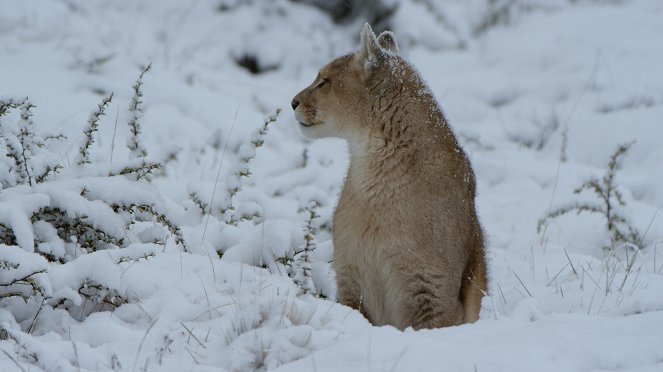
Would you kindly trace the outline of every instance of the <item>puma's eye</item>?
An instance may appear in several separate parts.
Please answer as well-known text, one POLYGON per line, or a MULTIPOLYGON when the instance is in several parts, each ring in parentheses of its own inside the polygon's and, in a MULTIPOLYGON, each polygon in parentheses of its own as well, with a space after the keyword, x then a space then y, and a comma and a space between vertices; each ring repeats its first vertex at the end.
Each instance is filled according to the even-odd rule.
POLYGON ((321 78, 319 82, 317 83, 319 84, 316 84, 315 88, 320 88, 325 85, 328 81, 329 80, 325 78, 321 78))

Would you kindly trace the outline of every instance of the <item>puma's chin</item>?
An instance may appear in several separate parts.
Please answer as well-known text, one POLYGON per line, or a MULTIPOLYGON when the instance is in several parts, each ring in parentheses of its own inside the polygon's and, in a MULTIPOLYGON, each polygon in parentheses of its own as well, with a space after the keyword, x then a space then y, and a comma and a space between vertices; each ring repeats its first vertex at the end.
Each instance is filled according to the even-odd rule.
POLYGON ((321 130, 322 123, 307 123, 299 121, 299 127, 301 132, 304 136, 308 138, 315 139, 325 137, 321 130))

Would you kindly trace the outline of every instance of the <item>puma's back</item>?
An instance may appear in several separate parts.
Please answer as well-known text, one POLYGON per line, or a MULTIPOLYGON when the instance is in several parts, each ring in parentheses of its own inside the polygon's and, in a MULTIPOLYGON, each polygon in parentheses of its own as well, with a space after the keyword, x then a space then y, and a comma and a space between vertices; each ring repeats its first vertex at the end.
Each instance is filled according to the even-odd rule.
POLYGON ((362 31, 360 48, 356 53, 340 57, 321 69, 316 80, 293 99, 292 106, 304 133, 311 137, 337 136, 347 140, 350 148, 350 166, 334 217, 334 259, 339 301, 360 310, 375 325, 389 324, 398 327, 430 328, 453 325, 478 320, 482 294, 486 291, 486 273, 483 236, 475 210, 475 179, 470 163, 454 137, 435 99, 414 68, 401 57, 392 34, 384 33, 376 38, 367 24, 362 31))

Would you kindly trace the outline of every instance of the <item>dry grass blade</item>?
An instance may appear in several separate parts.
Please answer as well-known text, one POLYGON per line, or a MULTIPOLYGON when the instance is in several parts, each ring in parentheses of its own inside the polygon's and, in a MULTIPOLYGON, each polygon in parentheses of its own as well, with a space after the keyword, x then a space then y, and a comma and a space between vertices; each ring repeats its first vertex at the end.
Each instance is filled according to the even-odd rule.
POLYGON ((564 247, 563 250, 568 261, 575 275, 578 276, 578 273, 573 264, 568 254, 568 253, 564 247))
POLYGON ((1 351, 19 368, 22 372, 26 372, 26 371, 18 362, 18 361, 3 349, 0 348, 0 352, 1 351))
POLYGON ((188 347, 184 349, 187 351, 194 361, 194 362, 196 365, 200 364, 197 358, 194 356, 192 351, 188 348, 188 347))
POLYGON ((159 318, 155 318, 150 324, 148 328, 146 330, 137 350, 132 370, 132 372, 135 371, 139 356, 143 345, 150 331, 155 324, 159 318))
MULTIPOLYGON (((602 55, 598 54, 594 66, 579 95, 566 118, 562 127, 566 128, 566 133, 565 137, 568 136, 568 126, 582 100, 592 84, 595 80, 599 70, 602 55)), ((556 195, 559 179, 561 164, 563 160, 566 143, 563 142, 562 152, 557 165, 556 173, 551 196, 548 208, 548 214, 551 213, 554 200, 556 195)), ((542 245, 544 243, 549 223, 545 223, 540 243, 542 245)))
POLYGON ((534 297, 528 289, 523 282, 515 272, 516 271, 511 270, 512 272, 530 297, 534 297))
POLYGON ((660 208, 658 208, 655 212, 647 227, 640 240, 638 246, 642 247, 643 242, 649 231, 657 215, 660 210, 660 208))
MULTIPOLYGON (((554 282, 555 282, 556 279, 564 270, 569 265, 567 264, 561 268, 553 277, 549 282, 547 285, 548 286, 549 286, 554 282)), ((574 271, 575 273, 575 270, 574 271)), ((576 274, 577 276, 577 273, 576 274)))
POLYGON ((113 157, 115 146, 115 142, 116 138, 118 121, 119 117, 119 107, 116 111, 116 116, 114 126, 113 134, 111 142, 111 150, 110 155, 109 166, 112 167, 113 157))
POLYGON ((45 299, 42 299, 42 301, 34 317, 28 330, 28 333, 31 334, 34 330, 36 326, 38 317, 44 307, 45 299))
MULTIPOLYGON (((198 273, 196 273, 197 276, 200 282, 204 292, 206 299, 208 307, 208 309, 211 309, 211 307, 209 298, 208 293, 205 286, 203 281, 202 280, 202 279, 198 273)), ((211 320, 212 318, 211 314, 211 310, 209 312, 209 319, 211 320)))
POLYGON ((499 283, 500 282, 495 283, 497 284, 498 290, 500 294, 500 296, 505 306, 507 303, 505 296, 501 287, 499 283))
POLYGON ((199 345, 205 349, 206 347, 200 339, 198 339, 188 327, 182 322, 180 322, 180 323, 184 329, 185 329, 194 340, 198 342, 199 345))
MULTIPOLYGON (((201 239, 201 246, 203 246, 211 214, 211 210, 214 200, 222 167, 223 162, 233 130, 235 126, 240 107, 239 104, 235 112, 234 117, 227 139, 223 149, 216 176, 211 198, 209 205, 209 209, 207 212, 206 220, 201 239)), ((207 249, 206 250, 211 267, 214 279, 216 283, 215 269, 213 264, 211 255, 207 249)))
POLYGON ((399 355, 391 369, 391 372, 395 372, 398 365, 404 356, 407 352, 409 348, 409 346, 403 349, 399 355))

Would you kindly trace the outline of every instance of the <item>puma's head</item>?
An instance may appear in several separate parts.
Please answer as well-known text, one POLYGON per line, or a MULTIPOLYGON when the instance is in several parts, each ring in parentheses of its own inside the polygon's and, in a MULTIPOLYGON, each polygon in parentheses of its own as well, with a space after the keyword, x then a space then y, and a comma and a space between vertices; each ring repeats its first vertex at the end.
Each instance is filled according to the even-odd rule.
POLYGON ((304 134, 310 138, 339 137, 354 141, 366 138, 371 117, 372 102, 376 99, 376 87, 382 86, 384 81, 388 80, 388 70, 395 60, 398 48, 392 32, 384 32, 377 37, 366 23, 361 31, 361 42, 358 50, 353 54, 343 56, 336 59, 321 69, 312 84, 297 94, 292 101, 292 107, 304 134))

